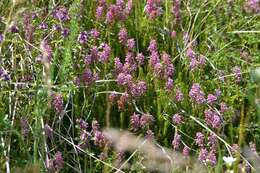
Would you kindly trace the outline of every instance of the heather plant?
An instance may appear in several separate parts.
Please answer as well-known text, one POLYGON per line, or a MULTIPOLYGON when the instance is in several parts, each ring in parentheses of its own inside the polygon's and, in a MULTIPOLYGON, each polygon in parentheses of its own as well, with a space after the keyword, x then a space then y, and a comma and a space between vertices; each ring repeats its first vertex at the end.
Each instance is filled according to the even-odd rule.
POLYGON ((0 172, 161 172, 252 172, 259 172, 260 116, 260 61, 259 52, 260 0, 235 1, 231 0, 199 0, 195 1, 183 0, 53 0, 15 0, 9 1, 1 0, 0 5, 0 172))

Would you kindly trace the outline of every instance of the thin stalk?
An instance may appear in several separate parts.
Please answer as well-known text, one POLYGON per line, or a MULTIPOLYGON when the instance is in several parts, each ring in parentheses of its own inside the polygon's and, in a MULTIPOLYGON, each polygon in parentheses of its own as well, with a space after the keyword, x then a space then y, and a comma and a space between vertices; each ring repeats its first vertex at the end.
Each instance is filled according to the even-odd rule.
POLYGON ((86 154, 92 158, 105 165, 113 169, 114 170, 116 170, 121 173, 125 173, 125 172, 105 162, 101 160, 95 156, 94 155, 94 154, 89 152, 82 149, 78 146, 74 144, 70 141, 58 133, 54 131, 54 135, 55 134, 63 139, 71 145, 76 148, 83 153, 86 154))
MULTIPOLYGON (((6 24, 5 29, 3 33, 3 37, 5 38, 5 36, 9 28, 8 28, 11 22, 13 12, 15 5, 16 5, 14 0, 12 2, 12 6, 11 7, 8 15, 6 24)), ((2 46, 4 41, 0 43, 0 55, 2 55, 2 46)), ((0 58, 0 63, 1 61, 1 56, 0 58)))
MULTIPOLYGON (((195 118, 196 117, 190 115, 189 118, 193 120, 208 131, 213 134, 222 142, 223 142, 226 147, 228 151, 230 156, 232 157, 232 153, 231 152, 232 146, 229 144, 223 139, 219 136, 213 131, 201 122, 195 118)), ((238 154, 246 163, 247 164, 254 170, 256 169, 252 166, 252 165, 241 153, 237 152, 238 154)))

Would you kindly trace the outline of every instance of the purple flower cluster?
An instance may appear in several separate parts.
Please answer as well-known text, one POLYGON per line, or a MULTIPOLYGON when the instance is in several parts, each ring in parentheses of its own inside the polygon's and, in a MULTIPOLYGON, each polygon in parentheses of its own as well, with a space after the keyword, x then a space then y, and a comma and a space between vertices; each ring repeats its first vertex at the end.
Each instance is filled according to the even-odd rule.
POLYGON ((162 63, 159 62, 155 64, 153 69, 154 71, 154 75, 157 77, 163 77, 163 68, 164 70, 162 63))
POLYGON ((198 58, 196 54, 191 47, 189 47, 186 52, 186 55, 189 59, 190 63, 190 67, 191 71, 192 71, 198 68, 199 67, 201 67, 205 65, 206 61, 206 59, 205 61, 206 57, 202 55, 199 55, 198 58))
POLYGON ((104 16, 105 15, 105 21, 107 24, 111 24, 116 22, 117 21, 123 21, 127 19, 132 9, 132 0, 128 0, 127 4, 126 2, 125 4, 124 0, 117 0, 115 4, 106 4, 106 2, 101 1, 96 9, 96 17, 98 20, 102 20, 104 16), (106 12, 106 16, 104 13, 106 12))
POLYGON ((91 135, 90 133, 85 130, 87 129, 81 129, 80 132, 80 141, 78 146, 83 149, 85 149, 86 148, 89 141, 90 141, 91 135))
POLYGON ((135 42, 134 38, 128 38, 127 28, 126 30, 126 28, 122 28, 122 30, 121 28, 118 34, 118 37, 119 41, 122 45, 126 46, 129 51, 134 51, 135 47, 135 42))
POLYGON ((172 8, 172 12, 175 18, 175 23, 178 24, 180 23, 181 17, 180 11, 181 5, 181 1, 179 0, 175 0, 172 8))
MULTIPOLYGON (((100 34, 100 32, 96 29, 92 29, 88 31, 84 31, 80 32, 80 34, 78 36, 78 41, 80 44, 84 44, 87 43, 87 42, 89 38, 94 38, 92 39, 97 40, 99 38, 100 34)), ((102 45, 101 43, 101 48, 106 45, 104 42, 102 45)))
POLYGON ((80 85, 81 83, 87 86, 88 86, 94 82, 96 80, 98 80, 99 76, 98 77, 98 73, 93 73, 89 68, 85 68, 81 76, 77 78, 77 85, 80 85))
POLYGON ((64 22, 70 20, 70 16, 69 16, 67 8, 63 6, 58 6, 53 12, 53 17, 57 19, 62 22, 64 22))
POLYGON ((140 115, 141 114, 133 113, 130 119, 131 126, 133 130, 138 130, 140 128, 144 128, 152 123, 154 120, 153 116, 148 113, 140 115))
POLYGON ((190 148, 185 145, 182 151, 182 154, 186 157, 188 157, 190 152, 190 148))
POLYGON ((55 94, 53 95, 52 104, 56 112, 61 113, 63 110, 64 109, 63 104, 63 97, 61 93, 57 94, 55 94))
POLYGON ((76 121, 79 126, 80 129, 83 130, 87 129, 89 125, 88 124, 86 121, 81 118, 79 119, 76 120, 76 121))
POLYGON ((118 38, 120 43, 124 45, 127 43, 128 37, 127 29, 125 28, 121 28, 118 34, 118 38))
POLYGON ((119 166, 123 163, 125 155, 124 152, 120 151, 119 150, 116 154, 116 158, 115 165, 118 166, 119 166))
POLYGON ((127 45, 127 49, 130 51, 133 51, 135 48, 135 40, 132 38, 131 38, 127 40, 127 44, 125 45, 127 45))
POLYGON ((98 122, 94 119, 92 122, 91 126, 92 130, 91 132, 87 131, 87 130, 89 127, 88 123, 84 120, 81 118, 76 120, 77 124, 78 129, 79 127, 80 136, 80 140, 78 144, 78 147, 82 148, 80 149, 85 149, 89 146, 90 146, 89 144, 92 140, 94 143, 94 145, 102 149, 103 148, 107 145, 109 141, 108 140, 100 129, 100 126, 98 122))
POLYGON ((100 47, 101 47, 101 49, 98 53, 98 59, 99 61, 104 63, 108 61, 110 56, 111 51, 111 47, 106 43, 102 43, 100 47))
MULTIPOLYGON (((137 64, 140 65, 144 63, 144 57, 142 53, 140 53, 135 56, 135 53, 131 51, 127 51, 126 53, 124 65, 121 61, 117 56, 114 60, 115 71, 117 84, 120 86, 124 87, 125 90, 134 98, 142 96, 146 91, 147 90, 147 86, 145 82, 146 81, 139 80, 135 80, 133 77, 134 72, 137 70, 137 64)), ((119 107, 123 108, 125 101, 120 99, 118 102, 119 107)), ((129 40, 130 39, 126 40, 128 42, 129 40)))
POLYGON ((53 30, 56 31, 60 31, 61 30, 61 26, 58 24, 53 24, 52 27, 53 30))
POLYGON ((124 65, 123 66, 123 72, 128 73, 132 73, 136 71, 137 67, 137 65, 135 61, 135 57, 133 52, 127 52, 124 65))
POLYGON ((149 125, 154 121, 154 117, 150 114, 149 113, 145 113, 144 115, 143 113, 140 119, 140 124, 142 128, 143 128, 149 125))
POLYGON ((205 120, 207 124, 214 128, 218 128, 222 125, 222 121, 220 115, 218 115, 218 113, 210 109, 208 109, 204 111, 205 116, 205 120))
POLYGON ((208 154, 208 153, 207 149, 203 148, 201 148, 199 152, 199 156, 198 157, 199 161, 204 162, 202 163, 206 163, 207 158, 208 154))
POLYGON ((130 119, 130 122, 133 129, 136 130, 140 127, 140 116, 142 115, 135 113, 133 113, 130 119))
POLYGON ((196 54, 191 47, 189 47, 186 52, 187 57, 189 57, 191 59, 195 59, 196 58, 196 54))
POLYGON ((208 94, 207 98, 207 102, 208 104, 212 104, 216 102, 218 98, 218 97, 212 94, 208 94))
POLYGON ((161 15, 162 15, 163 11, 161 5, 162 1, 161 3, 161 0, 147 0, 145 8, 145 12, 147 16, 151 19, 153 19, 161 15))
POLYGON ((96 9, 96 18, 97 20, 101 20, 101 19, 103 15, 104 10, 104 6, 98 6, 96 9))
POLYGON ((232 69, 232 71, 234 74, 237 82, 241 82, 242 80, 242 73, 240 67, 236 66, 232 69))
POLYGON ((117 77, 117 81, 118 85, 127 86, 129 86, 132 82, 132 76, 130 74, 124 73, 119 73, 119 75, 117 77))
POLYGON ((182 116, 179 114, 177 113, 173 115, 172 118, 173 123, 177 124, 178 125, 182 123, 182 116))
POLYGON ((199 161, 203 162, 204 164, 208 163, 212 165, 213 166, 215 166, 217 161, 216 152, 217 138, 214 134, 210 134, 208 137, 208 145, 210 150, 208 151, 204 146, 204 140, 205 138, 203 134, 199 132, 196 134, 196 138, 195 140, 196 144, 197 144, 201 147, 200 150, 199 155, 198 157, 199 161))
POLYGON ((173 79, 169 78, 168 78, 166 83, 166 87, 168 91, 171 91, 173 88, 173 79))
POLYGON ((62 155, 62 153, 58 151, 55 155, 54 163, 56 170, 59 170, 63 168, 64 163, 62 155))
POLYGON ((210 150, 209 154, 208 152, 207 161, 213 166, 215 166, 217 162, 216 151, 214 150, 210 150))
POLYGON ((106 146, 108 141, 108 140, 100 129, 100 127, 99 123, 95 120, 93 120, 92 123, 92 129, 94 144, 99 147, 102 148, 106 146))
POLYGON ((196 144, 200 147, 199 157, 198 155, 200 161, 204 163, 210 162, 209 163, 213 166, 217 165, 216 164, 216 152, 217 142, 217 138, 212 132, 208 137, 208 144, 207 144, 210 150, 210 152, 206 149, 204 144, 205 138, 205 137, 201 132, 197 132, 196 135, 195 140, 196 144))
POLYGON ((56 172, 62 169, 64 165, 64 161, 62 155, 63 154, 59 151, 54 155, 56 156, 52 159, 47 160, 47 163, 46 164, 49 172, 56 172))
POLYGON ((138 81, 136 84, 134 83, 133 82, 130 88, 131 95, 134 97, 139 97, 143 95, 147 89, 146 83, 143 81, 138 81))
POLYGON ((248 12, 256 13, 260 13, 260 0, 247 0, 245 4, 245 7, 248 12))
POLYGON ((116 19, 118 15, 119 7, 116 5, 113 4, 109 6, 106 16, 106 23, 110 24, 114 22, 116 19))
POLYGON ((165 68, 165 73, 164 71, 166 77, 171 78, 173 75, 174 71, 174 67, 172 63, 171 64, 171 60, 170 55, 164 52, 163 51, 162 58, 161 56, 163 65, 165 68))
MULTIPOLYGON (((86 55, 85 56, 84 61, 86 65, 89 65, 95 61, 97 61, 103 63, 107 63, 109 60, 111 52, 111 47, 106 43, 100 43, 102 44, 98 47, 96 46, 92 46, 90 49, 90 53, 86 55)), ((121 61, 117 58, 115 58, 115 63, 116 63, 121 61)), ((96 37, 95 35, 94 37, 96 37)))
POLYGON ((199 157, 198 158, 200 162, 201 160, 201 162, 206 164, 208 162, 213 166, 215 166, 217 161, 216 154, 214 150, 211 150, 209 153, 207 149, 203 148, 201 148, 199 153, 199 157))
POLYGON ((83 71, 82 75, 82 79, 85 84, 88 85, 93 81, 93 74, 91 70, 87 68, 83 71))
POLYGON ((138 64, 139 65, 143 65, 144 63, 144 55, 142 53, 138 53, 135 59, 136 59, 136 60, 138 64))
POLYGON ((90 30, 90 36, 95 40, 96 40, 100 37, 100 33, 97 29, 94 29, 90 30))
POLYGON ((125 74, 126 73, 132 74, 136 71, 137 67, 136 62, 135 63, 133 59, 133 61, 128 61, 128 58, 126 58, 125 61, 125 63, 122 70, 125 74))
POLYGON ((190 61, 190 67, 191 71, 195 70, 197 65, 197 60, 194 58, 193 57, 190 61))
POLYGON ((157 44, 156 40, 151 40, 149 46, 148 45, 148 50, 150 53, 150 58, 149 63, 154 74, 156 78, 164 79, 165 81, 167 90, 170 91, 173 89, 173 79, 172 79, 174 71, 174 67, 171 61, 170 55, 165 52, 162 53, 161 58, 160 57, 158 50, 157 44))
POLYGON ((217 140, 218 140, 216 135, 212 133, 208 136, 208 146, 209 146, 211 150, 216 150, 217 144, 217 140))
POLYGON ((153 66, 153 68, 155 72, 155 73, 159 74, 158 70, 159 71, 161 71, 161 68, 162 66, 160 62, 159 55, 157 51, 153 51, 150 56, 150 64, 152 68, 153 66))
POLYGON ((175 133, 174 138, 172 142, 172 145, 174 150, 179 149, 181 140, 181 135, 180 135, 177 133, 175 133))
POLYGON ((198 146, 203 147, 204 145, 204 141, 205 137, 204 136, 201 132, 197 132, 196 135, 195 141, 198 146))
POLYGON ((153 39, 154 40, 151 40, 148 47, 148 50, 151 54, 153 52, 157 52, 158 46, 157 45, 157 41, 153 39))
POLYGON ((87 31, 84 31, 80 32, 80 33, 78 37, 78 42, 81 44, 85 44, 87 42, 88 38, 88 32, 87 31))
POLYGON ((119 57, 116 57, 114 60, 114 64, 116 72, 117 73, 118 73, 122 72, 123 68, 123 65, 119 57))
POLYGON ((95 131, 94 134, 94 143, 95 145, 100 147, 101 148, 105 146, 106 144, 106 139, 104 135, 101 131, 95 131))
POLYGON ((176 90, 175 99, 178 103, 179 102, 183 101, 184 98, 183 95, 182 91, 179 89, 176 90))
POLYGON ((201 89, 200 85, 198 83, 194 83, 192 86, 190 92, 189 90, 189 95, 193 102, 198 103, 196 104, 201 104, 205 102, 205 95, 203 91, 201 89))

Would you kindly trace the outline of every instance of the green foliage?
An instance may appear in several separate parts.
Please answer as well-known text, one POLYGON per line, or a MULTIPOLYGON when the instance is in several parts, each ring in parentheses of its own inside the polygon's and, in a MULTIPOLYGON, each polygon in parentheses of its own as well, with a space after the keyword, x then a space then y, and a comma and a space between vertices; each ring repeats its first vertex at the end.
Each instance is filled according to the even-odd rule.
MULTIPOLYGON (((260 76, 259 65, 260 61, 259 50, 260 41, 259 26, 259 14, 248 12, 244 1, 224 1, 220 0, 202 1, 181 0, 181 20, 179 24, 172 12, 174 1, 164 0, 160 5, 163 14, 151 20, 145 12, 146 0, 133 0, 133 7, 131 12, 125 20, 116 20, 111 24, 107 24, 105 12, 109 9, 109 4, 117 2, 113 0, 107 0, 107 5, 104 9, 103 19, 96 20, 96 8, 102 4, 93 0, 82 0, 22 1, 16 0, 17 4, 13 6, 11 1, 0 1, 0 32, 4 37, 4 41, 0 45, 0 68, 10 75, 10 80, 5 81, 1 73, 0 78, 0 172, 7 170, 5 164, 10 163, 11 172, 36 172, 40 170, 46 172, 47 160, 54 159, 57 151, 61 151, 65 163, 60 172, 111 172, 118 153, 111 149, 97 147, 95 143, 95 134, 91 126, 92 120, 97 120, 102 128, 108 126, 130 130, 139 138, 144 137, 148 130, 153 130, 156 143, 168 148, 172 148, 172 141, 177 131, 181 136, 181 147, 179 151, 186 145, 191 148, 191 157, 197 157, 201 148, 194 141, 197 132, 202 132, 206 138, 213 132, 218 136, 216 166, 206 166, 208 172, 222 172, 227 168, 222 158, 230 154, 240 160, 242 165, 248 164, 247 159, 236 153, 231 153, 231 144, 239 144, 242 150, 251 142, 255 143, 257 152, 260 147, 260 76), (132 82, 145 81, 148 90, 139 98, 131 96, 131 87, 117 85, 117 74, 114 61, 117 56, 124 65, 128 51, 134 54, 133 60, 137 53, 143 53, 145 57, 143 66, 135 64, 135 60, 128 65, 138 65, 132 74, 132 82), (166 52, 171 56, 170 60, 174 67, 173 81, 173 89, 167 91, 166 86, 167 79, 162 76, 155 76, 154 68, 150 63, 151 55, 147 48, 152 38, 157 41, 159 54, 166 52), (221 95, 216 104, 204 104, 200 105, 193 102, 189 94, 191 87, 195 83, 199 83, 205 95, 214 94, 217 89, 221 89, 221 95), (214 129, 205 121, 204 111, 208 109, 221 110, 220 102, 226 103, 229 108, 227 112, 220 113, 223 123, 220 128, 214 129), (102 51, 102 43, 107 43, 112 49, 107 63, 95 57, 89 65, 85 61, 85 56, 91 54, 91 47, 96 46, 98 51, 102 51), (131 124, 131 117, 133 113, 150 113, 154 119, 153 123, 146 127, 133 130, 131 124), (119 42, 118 33, 122 27, 127 28, 129 38, 134 38, 136 46, 134 50, 130 50, 119 42), (200 54, 206 57, 205 65, 191 70, 191 60, 187 56, 187 51, 190 46, 199 58, 200 54), (97 29, 100 33, 99 38, 95 40, 88 33, 88 38, 85 44, 80 44, 78 40, 79 32, 97 29), (43 51, 39 44, 46 38, 51 49, 51 61, 47 63, 41 61, 43 51), (24 13, 32 15, 35 11, 37 17, 31 19, 33 40, 27 40, 25 31, 29 25, 25 23, 24 13), (67 9, 71 19, 63 22, 53 16, 57 7, 63 7, 67 9), (77 148, 81 144, 85 130, 89 136, 85 153, 77 148), (53 101, 58 93, 62 98, 61 104, 63 111, 57 111, 53 101), (173 124, 172 117, 175 113, 180 113, 183 119, 183 123, 179 125, 173 124), (23 135, 23 126, 20 121, 24 117, 28 122, 29 136, 23 135), (54 131, 52 140, 45 134, 44 127, 47 123, 54 131), (242 80, 238 83, 234 69, 235 65, 240 67, 242 72, 242 80), (89 123, 88 129, 82 129, 76 121, 81 118, 89 123), (120 99, 125 91, 130 95, 126 103, 120 106, 120 99), (183 92, 183 102, 177 102, 175 98, 177 89, 183 92), (86 70, 90 70, 93 81, 84 81, 86 70), (11 33, 10 24, 18 25, 19 33, 11 33), (64 27, 70 30, 68 37, 62 36, 61 31, 64 27), (111 102, 110 93, 117 92, 115 100, 111 102), (39 29, 42 23, 48 25, 47 29, 39 29), (189 44, 185 44, 185 33, 189 38, 189 44), (98 159, 102 154, 107 155, 102 161, 98 159), (54 24, 60 26, 58 30, 53 29, 54 24), (171 31, 176 31, 176 36, 171 36, 171 31), (5 157, 6 153, 10 158, 9 162, 5 157)), ((129 169, 125 169, 126 172, 146 172, 142 162, 144 158, 141 153, 137 151, 129 161, 129 169)), ((126 159, 130 157, 132 153, 126 153, 126 159)), ((205 138, 205 148, 209 148, 205 138)), ((234 163, 233 170, 238 169, 234 163)), ((185 169, 189 170, 188 165, 185 169)))

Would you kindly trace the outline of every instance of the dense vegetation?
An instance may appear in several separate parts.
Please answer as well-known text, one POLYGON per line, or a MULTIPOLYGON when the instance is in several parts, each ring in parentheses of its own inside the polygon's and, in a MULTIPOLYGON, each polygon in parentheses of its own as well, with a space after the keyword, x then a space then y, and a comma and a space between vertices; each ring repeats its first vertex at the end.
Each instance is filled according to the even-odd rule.
POLYGON ((258 153, 260 145, 260 53, 260 0, 252 0, 123 0, 0 0, 0 172, 183 172, 224 172, 258 172, 260 160, 258 153))

